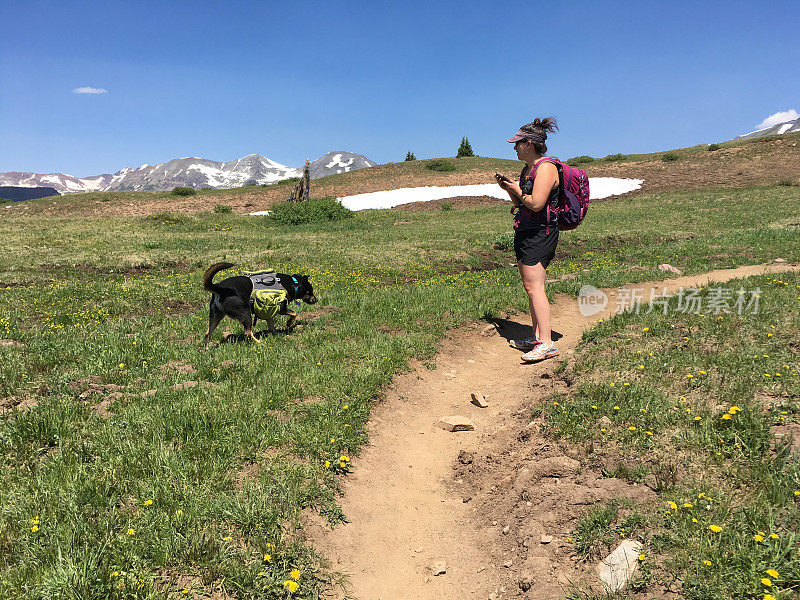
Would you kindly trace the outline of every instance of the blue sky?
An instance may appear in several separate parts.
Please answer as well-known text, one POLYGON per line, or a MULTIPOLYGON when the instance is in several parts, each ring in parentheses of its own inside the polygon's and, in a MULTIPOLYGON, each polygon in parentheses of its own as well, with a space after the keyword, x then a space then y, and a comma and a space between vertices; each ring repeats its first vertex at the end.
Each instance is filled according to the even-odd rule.
POLYGON ((513 158, 507 139, 519 126, 538 116, 557 115, 562 131, 549 139, 550 154, 562 157, 655 151, 725 140, 751 130, 772 113, 800 109, 800 3, 796 2, 471 2, 327 2, 161 1, 46 2, 0 0, 0 67, 4 75, 4 93, 0 99, 0 171, 60 172, 83 177, 193 155, 223 161, 255 152, 292 167, 332 150, 352 150, 380 163, 402 160, 409 149, 420 158, 454 155, 462 136, 468 136, 477 155, 513 158), (103 89, 106 93, 74 93, 80 87, 103 89))

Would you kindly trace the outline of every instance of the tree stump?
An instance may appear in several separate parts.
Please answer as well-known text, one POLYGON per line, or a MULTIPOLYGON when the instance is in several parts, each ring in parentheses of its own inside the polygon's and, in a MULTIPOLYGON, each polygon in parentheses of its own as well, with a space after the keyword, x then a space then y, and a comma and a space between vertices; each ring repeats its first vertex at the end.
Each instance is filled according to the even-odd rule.
POLYGON ((307 159, 306 161, 301 179, 294 187, 288 199, 291 202, 301 202, 309 199, 310 189, 310 171, 309 162, 307 159))

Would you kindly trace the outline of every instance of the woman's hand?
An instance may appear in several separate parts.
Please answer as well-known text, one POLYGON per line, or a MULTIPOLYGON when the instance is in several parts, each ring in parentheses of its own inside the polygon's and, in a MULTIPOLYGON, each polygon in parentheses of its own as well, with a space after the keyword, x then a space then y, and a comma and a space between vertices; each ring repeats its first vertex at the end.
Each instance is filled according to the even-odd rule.
POLYGON ((519 184, 499 174, 495 175, 498 185, 507 192, 508 192, 511 199, 515 204, 519 204, 519 199, 521 195, 521 190, 519 184))

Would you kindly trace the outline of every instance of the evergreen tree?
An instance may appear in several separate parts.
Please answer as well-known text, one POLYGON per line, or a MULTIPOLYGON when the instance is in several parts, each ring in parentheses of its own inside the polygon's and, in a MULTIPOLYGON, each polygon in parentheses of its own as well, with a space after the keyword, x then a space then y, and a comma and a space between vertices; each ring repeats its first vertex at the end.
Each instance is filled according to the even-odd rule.
POLYGON ((406 156, 405 161, 412 161, 416 160, 416 158, 412 151, 408 151, 406 156))
POLYGON ((473 150, 467 137, 466 136, 462 138, 461 144, 458 150, 457 154, 457 158, 464 157, 473 157, 474 155, 473 150))

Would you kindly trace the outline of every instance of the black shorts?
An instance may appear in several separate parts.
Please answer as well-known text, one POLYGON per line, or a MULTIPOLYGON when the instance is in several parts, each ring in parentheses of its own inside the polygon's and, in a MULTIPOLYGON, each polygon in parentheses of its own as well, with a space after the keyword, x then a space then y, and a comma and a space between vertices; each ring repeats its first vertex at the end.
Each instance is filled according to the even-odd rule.
POLYGON ((516 230, 514 240, 514 248, 517 261, 525 265, 530 266, 540 263, 546 269, 555 255, 556 247, 558 242, 559 232, 557 227, 551 226, 548 234, 546 227, 516 230))

